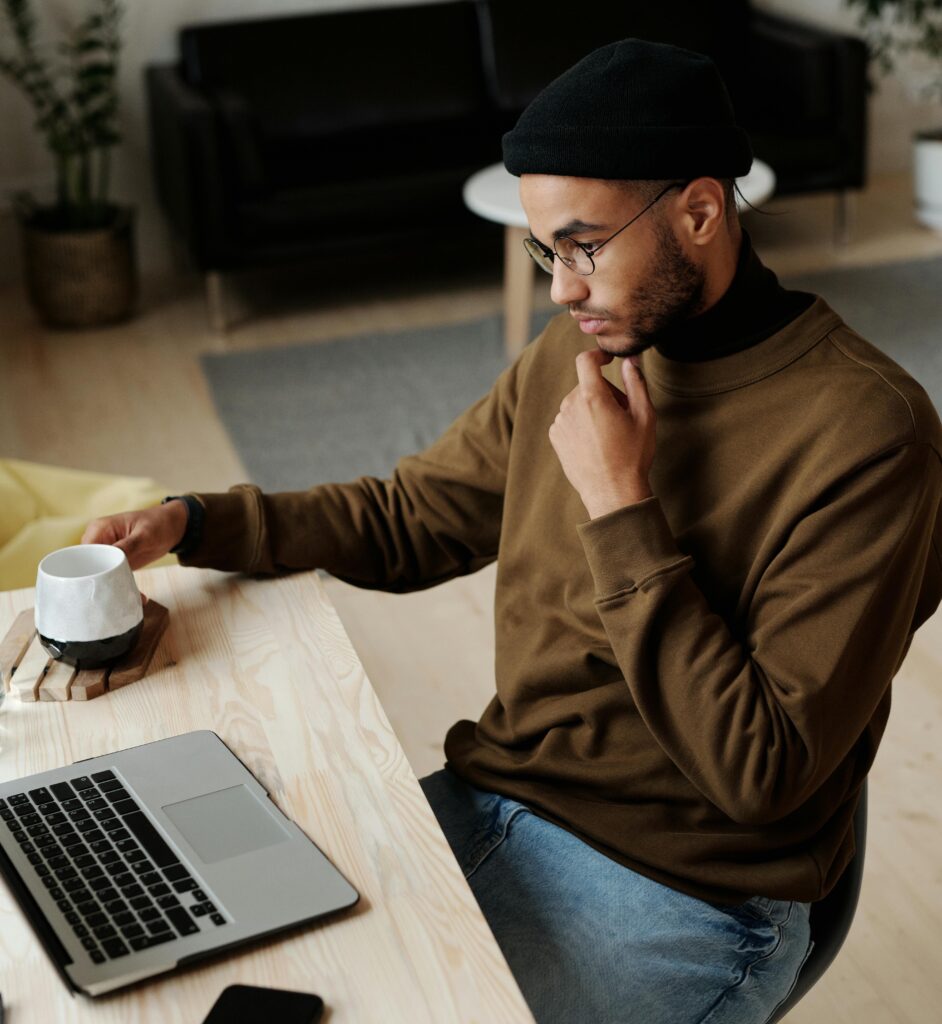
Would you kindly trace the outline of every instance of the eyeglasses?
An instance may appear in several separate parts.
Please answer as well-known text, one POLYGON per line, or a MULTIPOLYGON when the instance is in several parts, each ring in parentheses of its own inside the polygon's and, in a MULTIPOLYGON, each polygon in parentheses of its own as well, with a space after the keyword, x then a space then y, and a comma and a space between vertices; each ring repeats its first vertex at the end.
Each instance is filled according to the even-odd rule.
POLYGON ((526 237, 523 241, 526 251, 538 266, 547 273, 552 274, 554 257, 558 257, 564 266, 574 272, 583 276, 591 275, 595 271, 594 255, 644 214, 664 195, 673 188, 684 188, 688 182, 676 182, 665 187, 662 191, 625 225, 604 241, 594 246, 579 242, 566 235, 559 237, 555 242, 552 250, 532 237, 526 237))

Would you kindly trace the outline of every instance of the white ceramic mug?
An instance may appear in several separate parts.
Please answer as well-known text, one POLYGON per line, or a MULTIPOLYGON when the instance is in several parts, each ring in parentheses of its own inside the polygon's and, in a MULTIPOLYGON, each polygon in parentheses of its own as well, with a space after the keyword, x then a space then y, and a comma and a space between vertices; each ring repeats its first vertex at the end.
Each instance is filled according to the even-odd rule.
POLYGON ((42 645, 53 657, 83 668, 93 667, 111 662, 131 649, 139 636, 143 618, 142 600, 124 551, 112 545, 84 544, 59 549, 43 558, 38 567, 36 587, 35 623, 42 645))

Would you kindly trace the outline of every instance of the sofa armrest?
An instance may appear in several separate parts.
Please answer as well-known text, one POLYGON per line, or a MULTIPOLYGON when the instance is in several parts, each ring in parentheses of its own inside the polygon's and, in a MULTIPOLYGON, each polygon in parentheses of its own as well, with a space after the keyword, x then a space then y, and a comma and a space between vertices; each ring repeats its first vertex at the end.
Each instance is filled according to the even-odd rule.
POLYGON ((173 227, 183 238, 200 271, 214 269, 216 254, 223 251, 225 239, 225 199, 215 114, 209 102, 181 78, 175 66, 151 64, 145 67, 145 84, 149 111, 151 156, 158 199, 173 227))

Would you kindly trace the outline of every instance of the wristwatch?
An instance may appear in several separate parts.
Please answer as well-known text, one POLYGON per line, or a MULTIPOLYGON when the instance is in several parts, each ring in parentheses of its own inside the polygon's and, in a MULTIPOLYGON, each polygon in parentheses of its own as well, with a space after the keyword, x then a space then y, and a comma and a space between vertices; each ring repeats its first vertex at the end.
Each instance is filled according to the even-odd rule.
POLYGON ((185 531, 181 540, 169 553, 185 556, 199 544, 202 534, 205 509, 201 502, 192 494, 186 494, 177 496, 167 496, 161 500, 161 505, 177 499, 185 503, 187 511, 187 521, 185 531))

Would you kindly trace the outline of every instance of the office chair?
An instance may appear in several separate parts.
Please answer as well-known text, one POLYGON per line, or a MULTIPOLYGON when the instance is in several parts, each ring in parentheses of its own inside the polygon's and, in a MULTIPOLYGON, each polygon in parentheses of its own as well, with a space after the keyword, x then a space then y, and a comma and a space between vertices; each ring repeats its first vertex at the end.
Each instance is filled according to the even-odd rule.
POLYGON ((816 944, 800 972, 793 990, 768 1023, 777 1024, 791 1011, 821 977, 836 957, 849 931, 856 909, 863 875, 867 817, 867 781, 865 777, 853 819, 856 844, 856 853, 831 892, 822 900, 812 903, 810 918, 811 938, 816 944))

